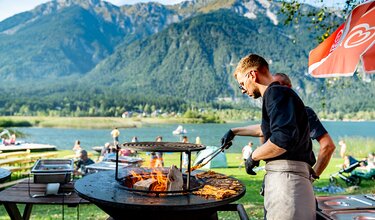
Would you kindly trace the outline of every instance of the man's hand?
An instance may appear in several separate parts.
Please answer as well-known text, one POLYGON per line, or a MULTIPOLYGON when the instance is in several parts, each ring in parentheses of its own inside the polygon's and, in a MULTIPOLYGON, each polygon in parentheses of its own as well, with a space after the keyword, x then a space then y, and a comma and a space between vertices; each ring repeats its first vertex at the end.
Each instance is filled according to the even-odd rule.
POLYGON ((229 148, 229 146, 231 146, 231 144, 229 145, 230 142, 232 141, 235 136, 235 135, 231 129, 229 129, 221 139, 221 146, 227 145, 228 147, 227 147, 225 148, 229 148))
POLYGON ((256 175, 256 174, 253 170, 253 168, 259 166, 259 161, 254 161, 252 158, 252 153, 247 160, 246 159, 245 166, 247 174, 252 175, 256 175))
POLYGON ((228 149, 231 145, 232 147, 232 142, 230 142, 222 146, 226 146, 225 147, 224 149, 228 149))
POLYGON ((315 174, 316 173, 311 173, 313 174, 310 174, 310 179, 311 183, 312 183, 319 179, 320 177, 315 174))

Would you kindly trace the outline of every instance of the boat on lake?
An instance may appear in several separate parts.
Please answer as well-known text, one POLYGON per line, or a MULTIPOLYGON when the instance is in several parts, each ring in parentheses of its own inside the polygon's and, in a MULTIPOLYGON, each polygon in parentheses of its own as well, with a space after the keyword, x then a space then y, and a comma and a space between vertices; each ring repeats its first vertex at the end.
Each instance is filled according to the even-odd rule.
POLYGON ((182 127, 184 126, 180 125, 172 132, 174 136, 175 135, 180 135, 187 134, 187 130, 182 127))

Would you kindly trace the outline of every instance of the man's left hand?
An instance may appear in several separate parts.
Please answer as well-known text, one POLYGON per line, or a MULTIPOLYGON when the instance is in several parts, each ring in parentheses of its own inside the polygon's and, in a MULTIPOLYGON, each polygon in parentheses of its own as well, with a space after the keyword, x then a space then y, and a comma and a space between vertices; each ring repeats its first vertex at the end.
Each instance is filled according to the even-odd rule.
POLYGON ((256 175, 256 174, 253 170, 253 168, 259 166, 259 161, 254 161, 252 158, 252 153, 246 161, 245 164, 246 172, 250 175, 256 175))

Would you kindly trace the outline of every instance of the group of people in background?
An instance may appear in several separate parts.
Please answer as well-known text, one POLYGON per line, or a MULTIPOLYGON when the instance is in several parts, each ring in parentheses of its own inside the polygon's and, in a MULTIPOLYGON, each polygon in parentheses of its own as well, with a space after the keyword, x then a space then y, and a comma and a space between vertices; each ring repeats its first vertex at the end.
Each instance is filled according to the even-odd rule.
POLYGON ((1 139, 1 143, 4 145, 12 145, 16 144, 16 134, 12 134, 7 140, 7 138, 3 138, 1 139))
MULTIPOLYGON (((86 174, 85 167, 86 166, 96 163, 90 158, 89 157, 88 152, 81 147, 81 143, 80 140, 76 140, 72 149, 74 151, 76 160, 78 161, 75 161, 76 166, 74 171, 75 175, 80 175, 84 176, 86 174)), ((115 155, 116 151, 116 146, 118 145, 120 132, 119 132, 118 128, 114 128, 111 132, 111 135, 113 139, 113 145, 107 142, 102 149, 99 157, 105 160, 110 157, 115 155)))
MULTIPOLYGON (((164 167, 164 163, 163 154, 162 152, 151 152, 150 155, 150 167, 164 167)), ((185 169, 186 168, 188 167, 189 159, 188 155, 184 152, 182 152, 182 165, 185 169)), ((184 143, 189 143, 189 140, 187 136, 182 136, 181 142, 184 143)), ((163 139, 162 136, 157 136, 155 141, 158 142, 162 142, 163 139)), ((199 136, 197 136, 196 139, 196 144, 201 144, 201 141, 199 136)))
MULTIPOLYGON (((115 158, 116 154, 117 148, 119 148, 118 152, 119 156, 133 156, 137 155, 137 151, 126 149, 122 149, 119 145, 119 140, 120 132, 118 128, 114 128, 110 134, 113 140, 113 144, 108 142, 104 144, 104 146, 102 149, 98 158, 98 161, 107 161, 115 158)), ((87 151, 82 148, 80 140, 76 140, 72 149, 75 153, 75 158, 79 158, 76 162, 76 166, 75 173, 78 175, 84 175, 84 167, 91 164, 96 163, 88 157, 87 151)), ((164 161, 162 152, 150 152, 150 162, 149 167, 164 167, 164 161)), ((155 140, 157 142, 163 142, 163 137, 158 135, 155 140)), ((131 138, 131 142, 139 142, 138 138, 139 137, 135 136, 131 138)), ((188 141, 187 136, 182 137, 182 142, 187 143, 188 141)), ((198 136, 197 140, 200 144, 200 139, 198 136)), ((185 165, 188 162, 184 162, 185 165)))

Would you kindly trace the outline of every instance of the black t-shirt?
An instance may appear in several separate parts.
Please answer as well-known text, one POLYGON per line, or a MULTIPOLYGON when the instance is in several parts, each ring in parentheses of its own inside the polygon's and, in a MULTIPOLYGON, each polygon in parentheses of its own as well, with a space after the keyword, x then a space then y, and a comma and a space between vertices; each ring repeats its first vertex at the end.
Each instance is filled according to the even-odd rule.
POLYGON ((310 138, 315 140, 327 133, 328 133, 327 131, 322 124, 316 114, 313 110, 313 109, 307 106, 306 105, 306 110, 308 117, 309 124, 310 130, 310 138))
POLYGON ((284 154, 271 159, 265 160, 268 161, 282 159, 301 161, 307 162, 309 165, 313 166, 316 161, 312 148, 312 143, 310 137, 310 133, 307 114, 303 102, 293 90, 285 86, 281 86, 278 82, 272 82, 266 90, 263 97, 262 118, 261 128, 264 136, 265 141, 269 140, 277 146, 286 150, 284 154))
POLYGON ((77 166, 77 170, 79 169, 83 169, 85 166, 90 165, 96 163, 91 159, 89 158, 85 161, 84 161, 81 159, 78 160, 77 166))

